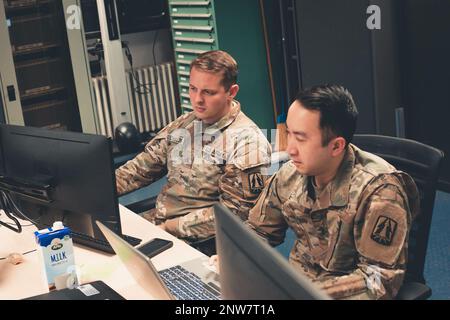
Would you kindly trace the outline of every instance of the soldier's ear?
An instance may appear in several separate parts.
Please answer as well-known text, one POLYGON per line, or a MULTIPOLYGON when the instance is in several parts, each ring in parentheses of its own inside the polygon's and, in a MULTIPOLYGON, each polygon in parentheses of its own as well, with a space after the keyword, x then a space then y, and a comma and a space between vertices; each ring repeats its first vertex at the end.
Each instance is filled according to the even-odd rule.
POLYGON ((331 141, 332 147, 332 152, 333 156, 336 156, 343 152, 345 150, 346 142, 344 138, 342 137, 337 137, 331 141))
POLYGON ((233 100, 234 98, 237 94, 239 90, 239 85, 237 84, 235 84, 231 86, 229 90, 229 95, 233 100))

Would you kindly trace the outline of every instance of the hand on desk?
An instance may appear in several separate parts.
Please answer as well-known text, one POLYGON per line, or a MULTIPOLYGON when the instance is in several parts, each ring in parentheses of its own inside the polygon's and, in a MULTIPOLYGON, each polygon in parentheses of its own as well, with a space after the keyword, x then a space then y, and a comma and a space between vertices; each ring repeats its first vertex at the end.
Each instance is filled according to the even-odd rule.
POLYGON ((219 259, 218 255, 212 255, 209 260, 209 265, 210 265, 215 267, 215 271, 219 274, 220 273, 219 266, 219 259))

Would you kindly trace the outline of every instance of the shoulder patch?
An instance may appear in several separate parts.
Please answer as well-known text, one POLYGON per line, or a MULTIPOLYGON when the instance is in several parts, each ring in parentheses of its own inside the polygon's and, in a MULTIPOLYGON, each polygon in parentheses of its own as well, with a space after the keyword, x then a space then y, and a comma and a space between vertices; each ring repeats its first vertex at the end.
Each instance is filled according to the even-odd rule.
POLYGON ((381 215, 378 218, 371 235, 371 239, 376 242, 382 245, 386 246, 390 246, 394 237, 397 227, 397 222, 394 220, 385 216, 381 215))
POLYGON ((254 194, 259 194, 264 187, 264 180, 262 174, 259 172, 256 172, 248 174, 248 183, 250 187, 250 191, 254 194))

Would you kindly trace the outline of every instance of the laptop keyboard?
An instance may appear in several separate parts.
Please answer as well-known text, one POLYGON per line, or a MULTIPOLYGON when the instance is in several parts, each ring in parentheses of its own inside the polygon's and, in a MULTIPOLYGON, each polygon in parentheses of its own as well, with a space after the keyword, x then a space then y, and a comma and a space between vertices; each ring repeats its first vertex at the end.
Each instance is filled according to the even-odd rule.
POLYGON ((212 283, 206 284, 196 275, 180 266, 176 266, 160 271, 159 273, 171 293, 179 300, 220 300, 220 295, 219 288, 212 283))

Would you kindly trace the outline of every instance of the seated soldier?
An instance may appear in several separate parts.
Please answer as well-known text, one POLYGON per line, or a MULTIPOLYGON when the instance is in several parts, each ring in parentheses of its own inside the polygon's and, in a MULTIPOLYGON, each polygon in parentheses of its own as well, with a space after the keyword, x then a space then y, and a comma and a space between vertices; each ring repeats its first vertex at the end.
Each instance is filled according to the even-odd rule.
POLYGON ((248 224, 273 245, 281 244, 288 226, 295 232, 296 239, 289 258, 292 265, 315 282, 335 299, 389 299, 395 297, 403 281, 407 259, 407 246, 411 217, 416 215, 419 209, 418 191, 411 176, 397 170, 391 165, 379 157, 364 151, 351 144, 356 125, 357 111, 351 94, 341 86, 331 85, 322 85, 300 92, 290 107, 287 118, 288 142, 287 150, 291 159, 269 180, 256 205, 250 212, 248 224))
POLYGON ((199 55, 191 64, 189 91, 191 103, 194 111, 183 115, 165 127, 146 146, 144 151, 116 170, 117 186, 118 193, 122 195, 152 183, 167 174, 168 183, 157 197, 156 208, 143 216, 174 235, 189 242, 210 238, 215 235, 212 207, 216 202, 221 202, 245 221, 248 217, 248 211, 254 204, 264 185, 263 169, 270 165, 271 146, 259 128, 241 110, 240 103, 234 99, 239 89, 237 82, 238 67, 235 60, 224 51, 211 51, 199 55))

